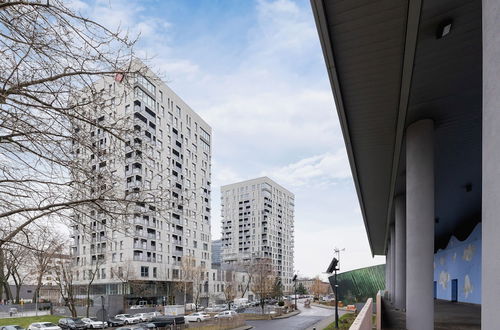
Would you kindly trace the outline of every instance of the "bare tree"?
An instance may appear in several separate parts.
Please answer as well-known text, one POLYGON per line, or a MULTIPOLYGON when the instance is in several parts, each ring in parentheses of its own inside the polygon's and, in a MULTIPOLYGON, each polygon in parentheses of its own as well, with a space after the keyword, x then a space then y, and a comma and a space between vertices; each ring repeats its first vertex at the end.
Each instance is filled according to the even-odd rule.
POLYGON ((317 300, 322 295, 324 295, 328 293, 328 285, 326 285, 320 280, 319 276, 316 276, 313 281, 311 288, 311 292, 315 297, 317 300))
POLYGON ((7 267, 8 263, 7 257, 8 251, 3 249, 0 249, 0 298, 3 297, 4 291, 5 293, 5 300, 13 300, 12 295, 8 281, 11 273, 11 270, 7 267))
POLYGON ((223 292, 225 299, 226 304, 228 305, 228 309, 230 309, 233 302, 237 295, 237 289, 238 285, 236 281, 236 275, 234 271, 232 270, 225 270, 224 273, 223 286, 224 284, 223 292))
POLYGON ((75 295, 74 274, 72 270, 72 263, 68 261, 61 261, 57 263, 55 270, 56 276, 55 281, 59 288, 64 303, 69 309, 73 317, 77 317, 76 302, 75 295))
POLYGON ((250 262, 244 262, 240 265, 239 269, 241 269, 244 274, 245 274, 244 279, 242 286, 242 291, 241 298, 244 298, 245 294, 250 290, 250 286, 252 282, 253 272, 253 264, 250 260, 250 262))
POLYGON ((30 231, 30 239, 29 244, 32 263, 31 264, 36 282, 36 286, 32 301, 37 302, 39 299, 40 293, 43 283, 44 276, 56 271, 56 266, 57 260, 63 259, 69 257, 68 255, 64 255, 64 247, 70 244, 67 240, 61 239, 61 234, 56 231, 57 230, 48 224, 37 224, 37 226, 30 231))
POLYGON ((33 272, 30 266, 31 266, 30 262, 25 262, 31 258, 29 251, 22 246, 11 246, 7 251, 7 259, 6 266, 10 274, 15 286, 16 290, 16 294, 14 300, 16 304, 20 304, 20 296, 21 288, 29 278, 33 276, 33 272))
POLYGON ((272 293, 275 286, 275 279, 273 267, 271 259, 266 258, 259 259, 254 259, 252 266, 252 281, 251 290, 257 295, 260 300, 260 305, 263 313, 264 313, 265 299, 270 297, 272 293))
POLYGON ((88 281, 86 287, 86 317, 89 317, 89 313, 91 304, 91 300, 90 297, 91 293, 92 285, 96 277, 99 273, 101 271, 100 267, 102 264, 102 260, 96 258, 95 263, 93 268, 88 270, 88 275, 87 279, 88 281))
POLYGON ((90 208, 110 214, 131 214, 130 208, 154 195, 126 196, 115 184, 115 175, 105 168, 93 169, 89 156, 94 155, 93 161, 103 164, 105 158, 118 148, 122 148, 133 126, 123 118, 115 118, 113 109, 123 101, 125 94, 114 98, 95 81, 103 76, 122 85, 131 84, 135 75, 143 71, 144 67, 132 61, 134 41, 120 31, 113 31, 73 11, 61 0, 45 1, 5 1, 0 3, 0 45, 2 52, 0 59, 0 156, 0 219, 2 226, 0 233, 0 248, 7 244, 16 244, 16 237, 36 220, 51 217, 55 219, 77 222, 90 208), (100 138, 114 140, 114 146, 109 144, 104 149, 99 143, 100 138), (97 130, 105 136, 97 139, 94 135, 97 130), (101 121, 103 112, 108 115, 101 121))

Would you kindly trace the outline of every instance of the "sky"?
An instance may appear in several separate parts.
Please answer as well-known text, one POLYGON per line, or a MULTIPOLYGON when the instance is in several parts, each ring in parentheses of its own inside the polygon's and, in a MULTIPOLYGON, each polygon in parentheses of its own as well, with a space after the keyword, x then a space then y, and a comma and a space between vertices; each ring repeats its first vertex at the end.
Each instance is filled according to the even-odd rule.
POLYGON ((180 97, 212 127, 212 239, 220 238, 220 186, 261 176, 268 176, 295 194, 295 268, 300 276, 322 276, 334 255, 334 247, 342 248, 340 267, 342 271, 383 263, 383 257, 372 258, 354 186, 319 40, 309 1, 275 0, 238 1, 230 0, 148 0, 144 1, 122 0, 72 0, 72 6, 97 21, 111 28, 119 27, 133 35, 139 35, 137 50, 139 55, 150 59, 148 63, 180 97))

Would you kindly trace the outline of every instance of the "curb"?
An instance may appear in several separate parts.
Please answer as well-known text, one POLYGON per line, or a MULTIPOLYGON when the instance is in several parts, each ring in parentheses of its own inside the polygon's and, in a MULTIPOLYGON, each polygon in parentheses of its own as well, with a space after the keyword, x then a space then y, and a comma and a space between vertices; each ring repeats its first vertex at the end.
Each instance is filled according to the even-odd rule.
MULTIPOLYGON (((335 307, 333 306, 327 306, 319 304, 313 303, 312 306, 323 308, 328 309, 335 309, 335 307)), ((339 308, 339 310, 344 310, 341 308, 339 308)))
POLYGON ((236 328, 232 329, 234 330, 248 330, 253 328, 253 326, 251 326, 245 325, 247 326, 243 326, 236 328))
POLYGON ((301 311, 300 310, 296 310, 298 311, 291 312, 287 314, 273 318, 272 317, 273 321, 275 319, 283 319, 295 316, 301 313, 301 311))

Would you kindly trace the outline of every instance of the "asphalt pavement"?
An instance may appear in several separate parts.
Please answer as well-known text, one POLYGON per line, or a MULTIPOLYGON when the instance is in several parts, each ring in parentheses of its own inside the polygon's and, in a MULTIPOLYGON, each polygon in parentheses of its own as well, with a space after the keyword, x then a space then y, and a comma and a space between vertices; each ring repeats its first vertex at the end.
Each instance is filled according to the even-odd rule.
POLYGON ((301 311, 300 314, 288 318, 271 320, 250 320, 246 321, 247 324, 252 326, 256 330, 295 330, 301 330, 306 329, 326 318, 334 315, 334 310, 313 306, 310 308, 303 307, 303 303, 299 302, 298 306, 301 311))

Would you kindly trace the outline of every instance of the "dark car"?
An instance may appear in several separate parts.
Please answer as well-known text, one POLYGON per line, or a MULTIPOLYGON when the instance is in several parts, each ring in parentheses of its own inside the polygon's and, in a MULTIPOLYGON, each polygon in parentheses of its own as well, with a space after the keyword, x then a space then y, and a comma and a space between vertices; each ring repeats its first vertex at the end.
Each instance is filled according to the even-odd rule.
POLYGON ((172 325, 184 324, 185 320, 183 316, 159 316, 161 317, 156 317, 152 319, 149 323, 154 324, 154 326, 158 328, 160 327, 164 327, 172 325))
POLYGON ((124 320, 112 317, 110 318, 109 318, 107 322, 110 327, 117 327, 125 325, 125 321, 124 320))
POLYGON ((87 328, 87 324, 83 322, 80 318, 61 318, 58 322, 59 327, 61 327, 61 329, 82 330, 87 328))

